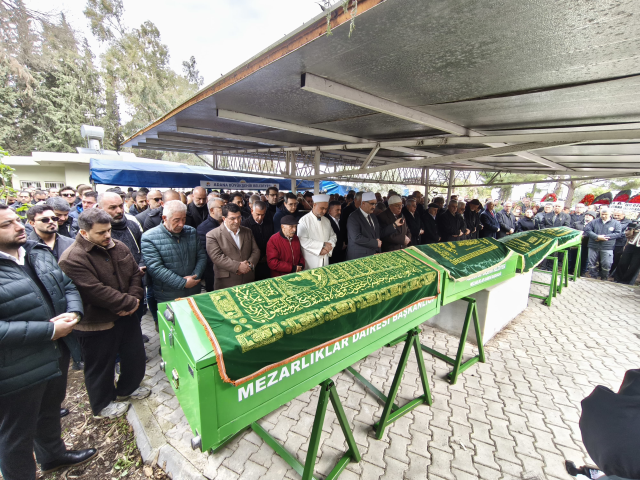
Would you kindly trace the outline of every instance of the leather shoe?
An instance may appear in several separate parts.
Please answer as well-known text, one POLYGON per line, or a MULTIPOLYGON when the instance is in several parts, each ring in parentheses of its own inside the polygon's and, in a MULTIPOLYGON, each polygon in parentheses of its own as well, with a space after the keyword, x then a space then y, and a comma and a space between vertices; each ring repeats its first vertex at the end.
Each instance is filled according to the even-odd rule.
POLYGON ((93 459, 97 454, 97 449, 93 448, 80 450, 75 451, 71 450, 67 451, 59 458, 53 461, 41 465, 41 469, 43 474, 51 472, 64 467, 75 467, 85 463, 93 459))
POLYGON ((65 408, 61 408, 60 411, 60 416, 61 418, 66 416, 70 413, 68 409, 65 408))

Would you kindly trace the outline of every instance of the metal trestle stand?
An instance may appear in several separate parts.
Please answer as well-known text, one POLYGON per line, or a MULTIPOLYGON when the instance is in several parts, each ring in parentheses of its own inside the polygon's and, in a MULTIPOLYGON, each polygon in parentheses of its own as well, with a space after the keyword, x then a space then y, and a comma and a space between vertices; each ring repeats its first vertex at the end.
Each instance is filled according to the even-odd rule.
POLYGON ((457 354, 455 359, 447 356, 422 344, 421 346, 422 350, 440 359, 453 366, 453 370, 447 376, 451 384, 455 384, 459 375, 477 362, 485 363, 485 357, 482 339, 482 332, 480 327, 476 303, 476 299, 469 297, 464 297, 460 299, 468 302, 467 310, 458 348, 457 354), (472 320, 474 324, 479 353, 466 361, 462 362, 466 342, 470 325, 472 320))
POLYGON ((432 400, 428 377, 422 354, 420 348, 419 335, 420 331, 417 327, 407 333, 406 337, 402 337, 393 344, 403 340, 406 342, 390 389, 389 396, 385 395, 355 370, 351 366, 346 369, 370 391, 375 396, 384 404, 383 412, 379 421, 374 424, 377 439, 381 439, 387 426, 391 424, 396 420, 418 406, 423 404, 432 405, 432 400), (424 394, 399 407, 395 402, 406 365, 413 349, 415 353, 424 394))
POLYGON ((312 430, 305 464, 303 465, 261 426, 257 422, 251 423, 251 428, 293 468, 296 472, 302 476, 302 480, 308 480, 315 479, 313 473, 319 448, 323 425, 329 401, 331 402, 346 440, 349 450, 344 454, 330 473, 326 476, 327 480, 338 478, 349 462, 360 462, 361 457, 334 383, 330 378, 320 384, 321 389, 312 430))

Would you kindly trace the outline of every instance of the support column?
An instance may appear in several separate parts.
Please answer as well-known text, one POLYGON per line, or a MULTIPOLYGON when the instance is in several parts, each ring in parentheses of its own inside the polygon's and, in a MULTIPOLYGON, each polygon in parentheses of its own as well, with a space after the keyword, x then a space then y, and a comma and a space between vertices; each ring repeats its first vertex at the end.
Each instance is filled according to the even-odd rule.
POLYGON ((296 173, 296 152, 286 152, 289 159, 289 172, 291 176, 291 193, 297 193, 296 178, 295 179, 296 173))
POLYGON ((450 200, 451 195, 452 191, 452 187, 454 182, 455 175, 455 171, 454 169, 450 169, 449 176, 448 188, 447 193, 447 200, 446 198, 447 203, 447 205, 450 200))
POLYGON ((212 164, 214 169, 218 169, 219 161, 219 156, 216 154, 213 155, 213 160, 212 164))
POLYGON ((430 169, 425 167, 423 167, 424 178, 425 192, 425 206, 424 204, 425 210, 430 202, 429 194, 430 186, 430 169))
MULTIPOLYGON (((319 148, 316 148, 314 158, 314 171, 315 175, 319 175, 320 173, 320 161, 321 153, 319 148)), ((317 194, 316 195, 320 193, 320 180, 314 180, 314 194, 317 194)))

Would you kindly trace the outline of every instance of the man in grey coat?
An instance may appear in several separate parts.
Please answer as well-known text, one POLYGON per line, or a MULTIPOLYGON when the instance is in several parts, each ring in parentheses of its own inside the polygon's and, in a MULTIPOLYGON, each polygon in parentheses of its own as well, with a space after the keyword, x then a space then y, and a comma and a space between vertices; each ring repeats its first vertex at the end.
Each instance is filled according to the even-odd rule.
POLYGON ((398 228, 404 225, 404 218, 400 217, 393 223, 381 228, 377 218, 372 212, 376 208, 377 202, 374 192, 364 192, 362 195, 362 202, 358 208, 350 214, 347 222, 348 242, 346 259, 351 260, 361 258, 372 255, 381 251, 382 243, 381 238, 385 237, 391 234, 398 228))

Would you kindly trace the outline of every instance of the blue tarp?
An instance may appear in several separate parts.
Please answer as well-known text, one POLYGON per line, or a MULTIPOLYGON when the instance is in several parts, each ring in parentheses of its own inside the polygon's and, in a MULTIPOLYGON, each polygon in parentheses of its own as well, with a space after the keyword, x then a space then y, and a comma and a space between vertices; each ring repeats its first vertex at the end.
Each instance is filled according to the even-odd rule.
MULTIPOLYGON (((162 188, 193 188, 201 185, 201 181, 208 182, 207 188, 230 190, 242 189, 249 190, 265 190, 268 186, 276 184, 281 190, 291 190, 291 183, 290 179, 276 178, 267 178, 256 175, 233 174, 228 172, 216 171, 208 167, 191 166, 177 163, 168 164, 164 162, 135 162, 115 160, 90 159, 90 177, 92 182, 105 185, 162 188)), ((306 180, 298 180, 296 184, 298 190, 313 190, 315 182, 306 180)))

